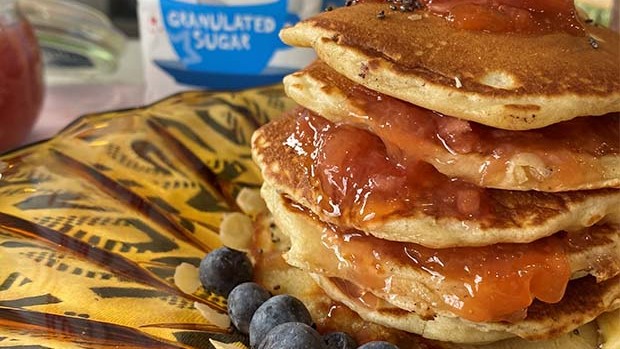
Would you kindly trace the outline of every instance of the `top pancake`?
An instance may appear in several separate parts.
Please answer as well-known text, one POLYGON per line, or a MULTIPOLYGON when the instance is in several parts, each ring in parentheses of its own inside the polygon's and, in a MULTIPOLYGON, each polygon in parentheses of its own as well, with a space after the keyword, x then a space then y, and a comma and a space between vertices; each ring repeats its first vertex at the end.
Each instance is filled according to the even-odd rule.
POLYGON ((445 19, 421 11, 411 12, 390 11, 387 4, 364 3, 323 13, 282 31, 280 35, 285 43, 296 46, 313 46, 320 58, 337 71, 352 80, 369 88, 444 114, 499 128, 514 130, 534 129, 580 116, 597 115, 620 111, 620 66, 618 62, 620 50, 620 37, 608 29, 589 26, 585 29, 599 44, 595 49, 587 36, 575 36, 562 32, 540 35, 497 34, 454 29, 445 19), (378 19, 376 15, 381 9, 387 13, 384 19, 378 19))

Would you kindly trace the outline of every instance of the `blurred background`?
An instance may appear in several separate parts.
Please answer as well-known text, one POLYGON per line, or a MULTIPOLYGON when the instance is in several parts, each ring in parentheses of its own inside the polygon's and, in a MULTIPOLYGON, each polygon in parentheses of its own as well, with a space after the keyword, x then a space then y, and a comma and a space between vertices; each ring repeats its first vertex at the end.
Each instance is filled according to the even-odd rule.
MULTIPOLYGON (((170 70, 187 75, 187 68, 179 69, 179 62, 170 61, 170 56, 179 61, 166 35, 160 8, 157 0, 0 0, 0 5, 4 1, 18 1, 24 13, 33 26, 43 52, 45 91, 41 112, 32 132, 21 144, 25 144, 49 138, 79 116, 89 113, 142 106, 184 89, 195 89, 196 87, 181 85, 177 76, 171 75, 170 70)), ((576 0, 576 4, 592 19, 599 23, 611 26, 618 30, 620 18, 620 0, 576 0)), ((344 0, 293 0, 287 4, 295 3, 293 12, 302 19, 319 11, 327 5, 342 4, 344 0)), ((294 56, 281 55, 279 62, 293 62, 304 65, 313 56, 296 52, 294 56)), ((210 3, 221 3, 225 0, 209 0, 210 3)), ((234 76, 242 80, 248 76, 234 76)), ((193 2, 198 0, 183 0, 193 2)))
MULTIPOLYGON (((138 37, 137 6, 137 0, 75 0, 93 7, 107 14, 111 19, 114 24, 126 34, 131 37, 138 37)), ((611 22, 611 12, 605 12, 599 10, 612 7, 613 2, 618 2, 618 0, 576 0, 580 5, 590 11, 590 13, 596 13, 597 15, 606 18, 597 18, 605 22, 611 22)), ((616 15, 615 13, 616 26, 620 15, 618 12, 619 8, 616 3, 616 15)))
POLYGON ((90 6, 108 15, 112 21, 113 24, 128 36, 134 38, 138 37, 137 3, 137 0, 76 0, 82 3, 90 6))

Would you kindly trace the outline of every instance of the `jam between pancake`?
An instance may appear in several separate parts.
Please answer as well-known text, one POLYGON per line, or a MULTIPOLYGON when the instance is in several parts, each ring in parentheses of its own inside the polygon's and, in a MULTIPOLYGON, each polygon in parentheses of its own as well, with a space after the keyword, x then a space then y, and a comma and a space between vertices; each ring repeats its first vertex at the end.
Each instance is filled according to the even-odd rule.
POLYGON ((348 100, 341 108, 350 109, 346 122, 366 129, 380 137, 390 153, 410 158, 418 158, 437 166, 441 172, 466 160, 458 159, 458 155, 475 155, 467 161, 477 161, 478 173, 464 179, 483 187, 499 187, 510 177, 520 178, 520 181, 533 181, 536 188, 548 191, 556 191, 563 188, 576 188, 585 183, 591 183, 612 177, 602 165, 601 157, 618 156, 620 149, 620 113, 615 113, 595 118, 582 117, 534 130, 516 132, 499 129, 441 114, 368 89, 345 79, 319 62, 306 68, 306 73, 326 86, 336 86, 348 100), (521 166, 523 173, 515 174, 514 166, 521 166))
POLYGON ((355 230, 342 230, 335 226, 322 222, 309 210, 283 196, 286 207, 291 213, 310 217, 323 227, 319 243, 307 243, 314 249, 304 254, 311 271, 328 277, 349 280, 363 289, 356 297, 370 309, 375 305, 370 292, 388 297, 416 297, 408 292, 407 279, 414 278, 411 274, 427 274, 428 287, 439 292, 440 302, 433 304, 436 299, 420 298, 420 302, 431 304, 435 308, 449 311, 471 321, 482 322, 505 321, 515 322, 526 317, 528 307, 534 299, 549 303, 557 303, 562 299, 571 274, 567 255, 604 241, 612 228, 596 227, 573 233, 560 232, 552 236, 527 244, 501 244, 479 247, 464 247, 440 249, 430 249, 416 244, 395 242, 379 239, 355 230))
MULTIPOLYGON (((299 164, 299 173, 305 173, 310 178, 306 185, 311 191, 306 196, 325 216, 331 217, 341 225, 361 228, 373 222, 380 222, 390 217, 417 214, 439 218, 449 217, 464 221, 474 221, 488 227, 503 227, 517 219, 510 208, 518 203, 502 201, 508 196, 513 200, 543 200, 546 207, 550 205, 564 205, 558 197, 544 193, 512 192, 483 188, 459 179, 451 178, 440 173, 431 165, 396 149, 387 148, 380 138, 361 128, 345 124, 335 124, 305 109, 300 109, 286 122, 291 124, 280 138, 285 140, 281 146, 290 148, 299 164)), ((408 138, 401 139, 405 143, 416 143, 414 133, 408 138)), ((392 133, 399 133, 398 129, 392 129, 392 133)))

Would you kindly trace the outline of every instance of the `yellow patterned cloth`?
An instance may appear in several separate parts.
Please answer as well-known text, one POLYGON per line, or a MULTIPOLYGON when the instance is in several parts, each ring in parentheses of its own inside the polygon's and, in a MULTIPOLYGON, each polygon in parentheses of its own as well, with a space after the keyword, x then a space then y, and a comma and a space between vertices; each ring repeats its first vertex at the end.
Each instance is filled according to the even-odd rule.
POLYGON ((224 298, 200 289, 192 295, 183 294, 173 283, 174 269, 183 262, 197 266, 207 252, 219 246, 218 227, 224 214, 236 210, 235 197, 243 187, 258 188, 262 179, 250 156, 250 138, 255 128, 294 106, 279 85, 234 93, 189 92, 176 95, 146 108, 89 115, 76 121, 51 140, 0 156, 0 347, 57 348, 212 348, 209 339, 230 343, 242 339, 230 331, 210 324, 194 307, 195 302, 203 303, 218 312, 225 313, 224 298))

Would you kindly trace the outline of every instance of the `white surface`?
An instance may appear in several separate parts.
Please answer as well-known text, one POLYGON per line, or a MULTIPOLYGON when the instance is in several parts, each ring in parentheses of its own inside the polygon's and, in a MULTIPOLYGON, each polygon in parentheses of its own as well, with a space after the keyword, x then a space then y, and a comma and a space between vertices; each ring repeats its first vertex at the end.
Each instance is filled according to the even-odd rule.
POLYGON ((45 97, 43 107, 36 125, 24 144, 30 143, 49 138, 80 116, 87 114, 142 106, 144 102, 144 91, 143 74, 140 45, 138 40, 129 41, 121 59, 119 68, 114 74, 107 76, 82 76, 78 78, 69 76, 47 76, 45 97))
POLYGON ((33 130, 27 139, 26 144, 49 138, 54 135, 81 115, 119 109, 123 109, 141 106, 143 102, 143 88, 139 85, 115 84, 70 84, 64 85, 50 86, 47 90, 42 112, 33 130))

